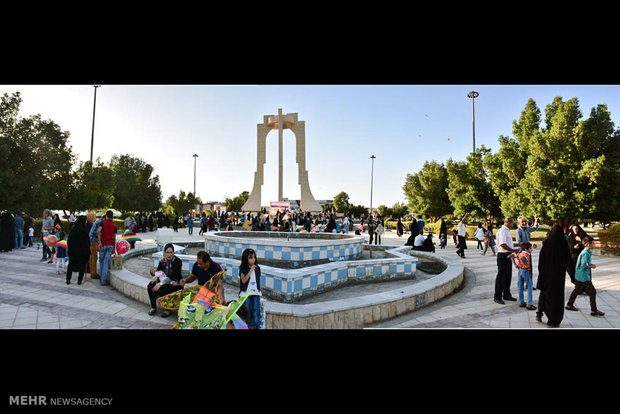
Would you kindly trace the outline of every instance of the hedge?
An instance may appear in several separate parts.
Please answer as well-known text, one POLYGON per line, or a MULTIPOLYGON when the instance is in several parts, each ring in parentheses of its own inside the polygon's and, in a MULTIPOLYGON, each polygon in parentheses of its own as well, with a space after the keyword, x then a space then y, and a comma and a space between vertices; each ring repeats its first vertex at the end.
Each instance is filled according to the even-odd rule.
POLYGON ((601 244, 605 250, 617 255, 620 255, 620 222, 612 225, 606 230, 602 230, 598 232, 598 237, 601 244))

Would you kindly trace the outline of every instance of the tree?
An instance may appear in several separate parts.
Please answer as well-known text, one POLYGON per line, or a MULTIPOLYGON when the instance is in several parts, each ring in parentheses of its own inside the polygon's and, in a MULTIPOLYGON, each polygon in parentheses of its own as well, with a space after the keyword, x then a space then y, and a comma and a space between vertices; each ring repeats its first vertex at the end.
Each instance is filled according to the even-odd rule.
POLYGON ((71 170, 75 157, 68 143, 69 133, 61 130, 57 124, 50 120, 42 120, 40 115, 35 115, 25 118, 18 118, 19 107, 22 101, 20 93, 16 92, 10 96, 5 93, 0 99, 0 198, 3 208, 29 212, 33 214, 40 213, 44 208, 59 209, 67 207, 65 199, 67 183, 71 183, 71 170))
POLYGON ((545 108, 545 128, 540 127, 541 115, 533 99, 529 99, 518 121, 513 122, 514 139, 500 136, 500 148, 497 154, 486 154, 483 166, 488 170, 495 193, 500 197, 502 213, 510 216, 539 214, 543 220, 558 221, 566 229, 576 219, 608 221, 617 219, 620 215, 620 131, 614 131, 614 125, 606 105, 599 105, 591 110, 589 118, 581 121, 582 115, 577 97, 564 102, 561 97, 557 97, 545 108))
POLYGON ((342 191, 336 195, 333 200, 333 205, 336 210, 336 212, 341 213, 345 213, 348 211, 350 204, 349 200, 349 196, 346 192, 342 191))
POLYGON ((348 212, 354 215, 352 216, 355 217, 360 217, 365 214, 367 215, 368 211, 368 208, 362 205, 352 205, 352 203, 349 207, 348 212))
POLYGON ((407 174, 405 184, 403 188, 404 193, 408 201, 408 206, 410 211, 429 216, 434 220, 446 214, 452 214, 453 208, 446 190, 448 187, 448 173, 445 166, 435 161, 430 162, 426 161, 420 171, 414 174, 407 174))
POLYGON ((166 206, 170 206, 176 214, 183 214, 195 208, 197 204, 203 203, 199 197, 195 197, 192 192, 186 194, 183 190, 180 189, 179 196, 172 195, 168 198, 166 202, 166 206))
POLYGON ((129 154, 121 155, 120 156, 115 154, 110 161, 110 167, 114 172, 115 187, 114 194, 114 203, 113 207, 123 213, 131 211, 147 211, 158 210, 161 206, 161 202, 162 194, 158 175, 153 175, 154 171, 154 167, 139 158, 133 157, 129 154))
POLYGON ((484 219, 489 220, 491 223, 495 217, 501 215, 499 199, 493 190, 486 171, 483 166, 483 160, 491 151, 483 145, 468 155, 466 162, 456 162, 451 159, 448 160, 447 165, 448 179, 449 183, 447 193, 451 203, 454 208, 454 215, 461 216, 469 211, 473 218, 484 219))
POLYGON ((79 164, 78 168, 73 172, 73 181, 69 187, 67 194, 66 200, 71 209, 80 211, 91 210, 106 209, 112 206, 114 201, 113 195, 115 188, 114 172, 110 167, 102 163, 98 157, 95 165, 88 161, 79 164))
POLYGON ((232 199, 226 197, 224 201, 224 205, 228 212, 234 212, 241 211, 242 206, 243 206, 249 197, 249 191, 244 191, 232 199))

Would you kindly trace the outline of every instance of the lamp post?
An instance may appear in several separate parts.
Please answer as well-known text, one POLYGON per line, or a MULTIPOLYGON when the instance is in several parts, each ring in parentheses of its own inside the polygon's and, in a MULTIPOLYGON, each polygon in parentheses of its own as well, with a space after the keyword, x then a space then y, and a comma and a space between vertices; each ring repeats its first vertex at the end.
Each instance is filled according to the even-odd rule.
POLYGON ((198 156, 197 154, 193 154, 194 160, 194 193, 193 191, 194 197, 196 197, 196 160, 198 156))
POLYGON ((92 166, 93 160, 93 156, 94 136, 95 118, 96 100, 96 96, 97 88, 101 86, 102 85, 93 85, 94 89, 94 100, 93 113, 92 126, 91 143, 90 160, 92 166))
MULTIPOLYGON (((371 155, 371 182, 370 203, 370 208, 369 219, 372 219, 372 207, 373 187, 374 165, 374 159, 377 158, 373 155, 371 155)), ((369 249, 370 258, 372 258, 372 248, 369 249)), ((369 247, 371 247, 370 244, 371 244, 369 241, 369 247)))
POLYGON ((467 98, 468 97, 472 99, 472 115, 473 135, 473 151, 475 151, 475 116, 474 105, 475 97, 476 99, 479 95, 480 94, 476 91, 472 91, 467 94, 467 98))

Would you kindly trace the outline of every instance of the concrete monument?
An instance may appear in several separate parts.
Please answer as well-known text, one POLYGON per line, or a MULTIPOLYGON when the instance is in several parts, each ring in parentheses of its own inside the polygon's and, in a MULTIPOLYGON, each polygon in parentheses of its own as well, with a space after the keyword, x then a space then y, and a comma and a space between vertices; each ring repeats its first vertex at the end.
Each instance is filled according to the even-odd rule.
POLYGON ((255 173, 253 188, 246 203, 242 206, 242 211, 249 211, 258 212, 261 208, 261 189, 264 182, 264 165, 266 161, 266 137, 271 130, 278 129, 278 159, 279 163, 278 174, 278 200, 273 201, 283 201, 283 129, 289 129, 294 133, 296 142, 296 161, 298 165, 298 181, 301 191, 300 209, 303 211, 318 212, 323 210, 313 196, 310 190, 308 178, 308 174, 305 163, 305 121, 299 121, 297 113, 282 114, 282 109, 279 107, 277 115, 265 115, 263 124, 257 124, 257 169, 255 173))

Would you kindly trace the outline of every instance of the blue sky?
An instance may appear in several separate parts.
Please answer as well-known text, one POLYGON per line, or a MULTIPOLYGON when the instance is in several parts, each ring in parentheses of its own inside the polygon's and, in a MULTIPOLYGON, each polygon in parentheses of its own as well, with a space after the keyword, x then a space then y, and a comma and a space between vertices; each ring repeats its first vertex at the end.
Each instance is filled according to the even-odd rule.
MULTIPOLYGON (((512 136, 512 121, 518 118, 528 99, 533 97, 542 113, 557 95, 566 100, 577 96, 584 118, 596 104, 607 104, 617 129, 620 121, 620 85, 472 85, 453 85, 163 85, 104 85, 97 90, 94 155, 107 163, 113 154, 130 153, 153 165, 160 178, 164 199, 181 191, 193 191, 193 154, 197 152, 197 193, 204 201, 220 200, 251 190, 256 166, 256 125, 263 122, 263 115, 276 114, 280 107, 284 113, 296 112, 306 125, 306 162, 311 190, 316 199, 331 199, 342 190, 349 194, 351 202, 368 206, 370 201, 371 155, 375 154, 373 206, 406 201, 402 189, 407 174, 419 171, 425 160, 464 160, 472 147, 472 104, 466 93, 474 89, 481 94, 475 101, 476 143, 498 150, 498 135, 512 136)), ((89 85, 0 85, 0 94, 20 91, 23 99, 20 116, 39 114, 45 119, 52 119, 70 134, 69 142, 80 161, 87 161, 90 155, 93 102, 93 87, 89 85)), ((262 205, 277 199, 277 130, 268 135, 262 205)), ((284 197, 299 198, 293 136, 290 130, 284 130, 284 197)))

